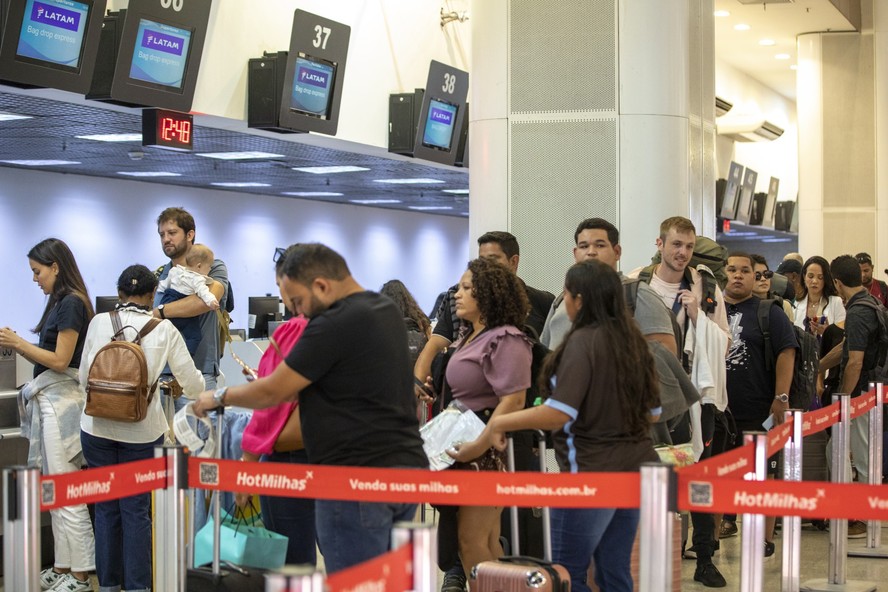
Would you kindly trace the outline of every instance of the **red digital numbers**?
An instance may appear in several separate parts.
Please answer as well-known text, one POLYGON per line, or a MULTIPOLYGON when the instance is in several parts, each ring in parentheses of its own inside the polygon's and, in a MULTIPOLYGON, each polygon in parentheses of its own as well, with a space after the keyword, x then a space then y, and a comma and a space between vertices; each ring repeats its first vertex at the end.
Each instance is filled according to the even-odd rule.
POLYGON ((189 145, 191 141, 191 122, 187 120, 179 119, 167 116, 168 117, 162 117, 159 123, 160 132, 159 135, 162 141, 168 142, 172 142, 189 145))

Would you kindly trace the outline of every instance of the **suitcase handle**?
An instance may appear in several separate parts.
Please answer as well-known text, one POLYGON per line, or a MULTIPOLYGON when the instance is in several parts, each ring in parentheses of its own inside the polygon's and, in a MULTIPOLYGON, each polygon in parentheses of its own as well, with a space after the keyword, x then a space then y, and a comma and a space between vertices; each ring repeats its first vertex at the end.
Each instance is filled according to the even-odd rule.
MULTIPOLYGON (((542 520, 544 559, 549 563, 552 558, 551 523, 549 507, 542 507, 542 520)), ((546 473, 546 433, 542 430, 526 430, 533 432, 537 447, 540 464, 540 472, 546 473)), ((520 557, 519 528, 518 508, 513 505, 510 509, 510 522, 512 530, 512 548, 516 553, 515 557, 520 557)), ((507 468, 510 473, 515 473, 515 461, 513 433, 509 431, 506 435, 507 445, 507 468)))
POLYGON ((521 555, 515 556, 503 556, 497 559, 501 562, 520 565, 538 565, 551 566, 555 564, 552 561, 521 555))

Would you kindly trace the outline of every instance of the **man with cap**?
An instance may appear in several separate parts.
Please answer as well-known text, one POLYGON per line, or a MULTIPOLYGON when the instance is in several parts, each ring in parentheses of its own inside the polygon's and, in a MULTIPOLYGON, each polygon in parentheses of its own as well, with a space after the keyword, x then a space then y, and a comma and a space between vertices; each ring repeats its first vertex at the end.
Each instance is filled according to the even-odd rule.
POLYGON ((873 274, 873 264, 871 256, 865 252, 861 252, 854 256, 860 266, 862 278, 862 285, 884 306, 888 307, 888 284, 880 280, 874 279, 873 274))
POLYGON ((784 259, 777 268, 776 273, 785 276, 794 287, 794 294, 793 301, 797 300, 802 292, 801 282, 802 264, 793 258, 794 259, 784 259))

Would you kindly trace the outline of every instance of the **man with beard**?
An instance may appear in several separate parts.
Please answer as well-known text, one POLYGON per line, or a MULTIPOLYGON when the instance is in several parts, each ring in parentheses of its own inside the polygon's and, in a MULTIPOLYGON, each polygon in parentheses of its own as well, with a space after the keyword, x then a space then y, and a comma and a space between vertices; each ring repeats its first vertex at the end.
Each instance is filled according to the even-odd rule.
MULTIPOLYGON (((161 293, 154 297, 154 316, 162 319, 199 318, 201 338, 192 357, 196 367, 203 373, 207 388, 215 388, 217 379, 220 373, 219 362, 221 355, 218 316, 197 294, 192 294, 174 302, 160 305, 161 293)), ((176 265, 185 265, 186 255, 194 243, 196 230, 193 216, 183 208, 171 207, 162 211, 157 220, 157 227, 164 253, 171 260, 161 268, 158 279, 162 280, 168 275, 171 268, 176 265)), ((215 258, 207 275, 215 281, 208 287, 219 303, 221 309, 225 309, 229 290, 228 273, 225 263, 215 258)))

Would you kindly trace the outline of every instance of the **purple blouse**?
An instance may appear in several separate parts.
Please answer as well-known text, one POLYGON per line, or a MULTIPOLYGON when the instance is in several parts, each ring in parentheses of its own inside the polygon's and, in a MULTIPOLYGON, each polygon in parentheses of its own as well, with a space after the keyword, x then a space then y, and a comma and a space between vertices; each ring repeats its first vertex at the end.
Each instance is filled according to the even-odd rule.
POLYGON ((531 369, 532 357, 530 340, 521 330, 510 325, 488 329, 477 336, 468 344, 460 344, 457 351, 453 353, 447 365, 446 378, 454 398, 473 411, 496 407, 499 403, 500 397, 525 390, 531 386, 531 369))

